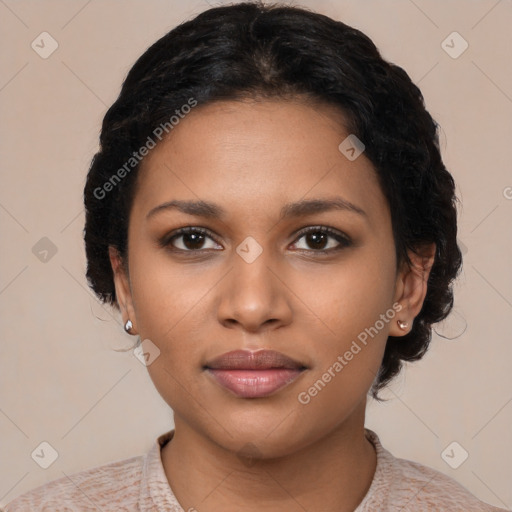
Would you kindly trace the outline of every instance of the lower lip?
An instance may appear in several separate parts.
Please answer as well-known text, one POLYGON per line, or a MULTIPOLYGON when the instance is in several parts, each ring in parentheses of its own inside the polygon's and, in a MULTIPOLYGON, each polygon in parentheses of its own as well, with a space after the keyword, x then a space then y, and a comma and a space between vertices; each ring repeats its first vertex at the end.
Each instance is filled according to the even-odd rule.
POLYGON ((257 370, 214 369, 208 369, 209 373, 214 377, 219 384, 231 391, 237 396, 245 398, 256 398, 268 396, 286 386, 296 379, 303 371, 298 369, 293 369, 275 368, 277 369, 257 370))

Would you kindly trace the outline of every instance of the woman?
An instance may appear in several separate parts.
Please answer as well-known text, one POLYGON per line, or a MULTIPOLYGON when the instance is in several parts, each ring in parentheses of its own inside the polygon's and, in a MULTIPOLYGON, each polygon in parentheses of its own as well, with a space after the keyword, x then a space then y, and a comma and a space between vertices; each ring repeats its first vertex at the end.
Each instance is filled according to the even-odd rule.
POLYGON ((140 338, 135 352, 143 360, 158 391, 174 412, 175 429, 161 435, 147 455, 112 463, 51 482, 12 501, 5 510, 278 511, 358 512, 402 510, 496 511, 452 479, 423 465, 396 458, 383 448, 376 433, 364 427, 367 395, 379 399, 379 392, 399 371, 403 361, 419 360, 428 349, 432 326, 447 317, 453 304, 452 283, 462 266, 457 236, 454 182, 441 160, 436 123, 425 109, 421 93, 402 69, 383 60, 369 37, 342 23, 300 8, 247 3, 210 9, 168 33, 145 52, 129 72, 119 97, 104 117, 98 153, 94 157, 85 185, 87 278, 98 297, 120 310, 126 331, 140 338))

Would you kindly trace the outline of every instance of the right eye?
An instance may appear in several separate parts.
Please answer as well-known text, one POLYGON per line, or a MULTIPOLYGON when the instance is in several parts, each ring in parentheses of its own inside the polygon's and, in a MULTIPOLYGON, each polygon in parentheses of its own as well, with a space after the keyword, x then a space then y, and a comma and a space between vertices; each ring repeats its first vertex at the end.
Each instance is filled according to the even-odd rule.
POLYGON ((214 247, 203 247, 206 238, 210 238, 210 240, 216 242, 213 234, 208 229, 197 227, 184 227, 164 237, 160 242, 161 247, 170 247, 171 250, 185 252, 197 252, 201 250, 207 250, 214 249, 214 247), (181 247, 176 246, 175 241, 182 239, 180 243, 181 247))

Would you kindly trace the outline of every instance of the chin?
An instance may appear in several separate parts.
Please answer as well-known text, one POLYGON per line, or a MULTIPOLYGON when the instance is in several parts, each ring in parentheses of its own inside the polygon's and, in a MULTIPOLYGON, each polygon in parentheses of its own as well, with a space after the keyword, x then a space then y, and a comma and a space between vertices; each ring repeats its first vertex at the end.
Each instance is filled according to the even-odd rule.
POLYGON ((223 415, 219 420, 219 424, 211 419, 203 431, 217 444, 234 453, 260 459, 268 459, 286 456, 310 444, 314 436, 314 426, 309 427, 302 422, 298 421, 295 414, 291 414, 284 409, 278 414, 270 412, 265 413, 261 410, 238 412, 223 415))

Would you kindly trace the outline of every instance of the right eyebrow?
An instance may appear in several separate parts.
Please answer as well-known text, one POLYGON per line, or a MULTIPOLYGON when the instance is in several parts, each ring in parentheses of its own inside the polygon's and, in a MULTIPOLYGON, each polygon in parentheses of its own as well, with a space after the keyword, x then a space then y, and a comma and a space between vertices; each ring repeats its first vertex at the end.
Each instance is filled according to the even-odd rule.
POLYGON ((226 216, 226 212, 219 206, 213 203, 200 200, 194 201, 173 200, 164 203, 150 210, 146 217, 147 219, 160 212, 175 209, 189 215, 197 216, 207 218, 222 218, 226 216))

